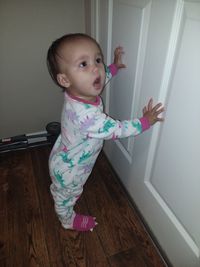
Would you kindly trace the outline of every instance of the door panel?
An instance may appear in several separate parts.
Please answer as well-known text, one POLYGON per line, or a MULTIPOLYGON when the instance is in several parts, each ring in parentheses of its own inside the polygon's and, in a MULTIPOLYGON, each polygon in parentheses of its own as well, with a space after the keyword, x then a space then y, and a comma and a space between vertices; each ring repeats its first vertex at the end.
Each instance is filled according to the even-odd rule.
POLYGON ((180 40, 179 47, 175 56, 173 75, 170 81, 171 85, 169 89, 169 97, 167 103, 166 119, 160 137, 158 148, 155 154, 154 161, 152 164, 152 171, 146 181, 147 184, 152 186, 159 194, 170 210, 173 212, 172 219, 176 225, 181 235, 183 235, 186 241, 195 255, 199 257, 200 237, 200 232, 199 228, 200 224, 199 206, 200 200, 200 182, 199 153, 200 145, 199 141, 200 131, 200 125, 197 121, 200 113, 200 106, 196 98, 200 95, 199 89, 200 85, 199 71, 200 67, 200 12, 197 14, 196 10, 199 10, 200 4, 186 3, 183 11, 182 28, 180 35, 180 40))
POLYGON ((127 69, 121 71, 112 81, 104 93, 106 104, 106 109, 110 115, 117 119, 124 119, 140 117, 142 108, 147 102, 150 97, 165 104, 166 110, 164 123, 155 125, 152 129, 135 138, 105 142, 105 151, 110 161, 130 195, 133 199, 161 246, 174 266, 179 267, 200 267, 200 213, 199 209, 200 199, 200 171, 198 167, 199 159, 198 155, 200 148, 199 138, 200 134, 200 126, 199 122, 200 112, 199 100, 200 96, 200 80, 199 76, 200 62, 200 1, 164 0, 141 1, 131 0, 103 0, 97 2, 98 38, 107 56, 107 62, 111 62, 111 55, 116 45, 122 45, 126 52, 124 59, 127 69), (105 20, 108 24, 105 32, 105 20), (107 6, 107 13, 103 11, 107 6))
MULTIPOLYGON (((123 46, 126 53, 124 57, 124 63, 129 67, 125 70, 120 71, 119 75, 113 81, 112 87, 115 89, 110 91, 110 115, 121 120, 126 119, 133 118, 133 116, 137 111, 138 101, 140 92, 141 76, 143 66, 146 38, 150 8, 150 1, 143 1, 139 2, 133 1, 113 1, 113 20, 112 43, 112 50, 119 45, 123 46), (131 28, 131 32, 128 35, 126 30, 131 28)), ((122 147, 126 150, 129 156, 128 158, 131 159, 133 149, 133 138, 128 138, 126 139, 121 139, 116 142, 120 149, 122 147)))

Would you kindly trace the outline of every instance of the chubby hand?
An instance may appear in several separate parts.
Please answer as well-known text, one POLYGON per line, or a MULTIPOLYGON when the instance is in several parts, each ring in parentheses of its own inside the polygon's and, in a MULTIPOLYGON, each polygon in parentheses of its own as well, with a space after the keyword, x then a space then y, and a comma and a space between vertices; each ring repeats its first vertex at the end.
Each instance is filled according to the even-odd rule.
POLYGON ((126 66, 124 63, 123 65, 122 58, 123 53, 124 55, 123 47, 119 46, 115 49, 114 54, 114 62, 115 66, 119 69, 122 68, 126 68, 126 66))
POLYGON ((161 118, 157 116, 162 113, 164 111, 164 107, 162 107, 162 103, 159 103, 154 106, 153 105, 153 99, 151 98, 148 103, 143 109, 143 116, 147 118, 150 124, 151 125, 152 125, 159 121, 164 121, 164 118, 161 118))

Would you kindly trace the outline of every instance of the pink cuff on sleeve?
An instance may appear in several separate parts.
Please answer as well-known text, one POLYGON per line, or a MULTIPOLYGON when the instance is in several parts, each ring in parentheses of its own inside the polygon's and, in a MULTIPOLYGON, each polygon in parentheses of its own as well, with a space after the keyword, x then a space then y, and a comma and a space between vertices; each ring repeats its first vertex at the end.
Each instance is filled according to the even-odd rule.
POLYGON ((118 69, 114 63, 108 66, 108 67, 110 71, 110 73, 113 75, 111 76, 115 76, 117 74, 118 70, 118 69))
POLYGON ((142 126, 142 131, 148 130, 150 127, 151 126, 147 118, 146 117, 142 117, 141 119, 140 117, 140 121, 142 126))

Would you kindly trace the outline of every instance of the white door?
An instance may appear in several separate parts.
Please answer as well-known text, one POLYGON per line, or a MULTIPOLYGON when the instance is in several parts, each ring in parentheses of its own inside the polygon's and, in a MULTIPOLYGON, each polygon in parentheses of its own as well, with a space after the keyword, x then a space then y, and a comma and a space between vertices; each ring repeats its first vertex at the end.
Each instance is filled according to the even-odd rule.
POLYGON ((107 113, 118 119, 126 119, 141 116, 142 107, 146 104, 150 97, 154 98, 155 102, 159 101, 163 102, 166 108, 164 123, 155 125, 151 130, 135 138, 106 142, 105 152, 124 185, 135 202, 158 241, 172 263, 176 267, 195 267, 200 266, 200 159, 199 155, 200 145, 200 1, 166 0, 103 0, 99 1, 92 1, 96 16, 93 25, 93 32, 103 47, 108 64, 112 61, 113 48, 121 44, 126 52, 124 60, 127 65, 127 69, 121 71, 104 93, 107 113))

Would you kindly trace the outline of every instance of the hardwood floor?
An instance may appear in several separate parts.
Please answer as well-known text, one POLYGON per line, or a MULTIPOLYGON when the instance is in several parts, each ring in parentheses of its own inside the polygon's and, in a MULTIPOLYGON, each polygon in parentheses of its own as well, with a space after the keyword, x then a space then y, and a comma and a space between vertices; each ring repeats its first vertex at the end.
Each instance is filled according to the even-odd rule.
POLYGON ((76 206, 76 210, 83 213, 96 216, 98 224, 93 232, 85 233, 79 233, 62 228, 55 214, 52 200, 49 189, 50 181, 48 170, 48 158, 50 150, 48 147, 43 147, 26 150, 6 153, 0 155, 0 267, 26 267, 33 266, 56 267, 160 267, 166 266, 162 260, 140 221, 139 217, 127 197, 105 157, 103 153, 100 155, 93 171, 85 186, 84 191, 76 206))

